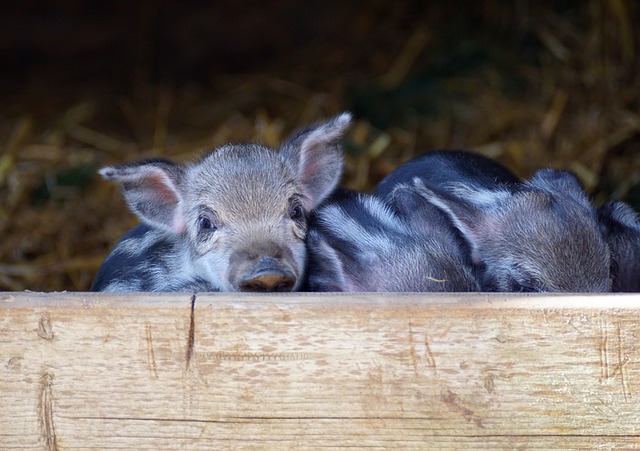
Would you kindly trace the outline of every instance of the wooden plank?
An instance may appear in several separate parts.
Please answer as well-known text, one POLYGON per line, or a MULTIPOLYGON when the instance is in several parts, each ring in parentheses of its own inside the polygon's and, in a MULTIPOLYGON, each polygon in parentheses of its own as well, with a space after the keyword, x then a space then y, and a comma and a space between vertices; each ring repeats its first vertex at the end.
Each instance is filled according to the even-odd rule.
POLYGON ((286 295, 208 294, 0 293, 0 448, 189 449, 315 449, 349 447, 365 449, 503 449, 640 448, 640 295, 382 294, 292 294, 286 295))

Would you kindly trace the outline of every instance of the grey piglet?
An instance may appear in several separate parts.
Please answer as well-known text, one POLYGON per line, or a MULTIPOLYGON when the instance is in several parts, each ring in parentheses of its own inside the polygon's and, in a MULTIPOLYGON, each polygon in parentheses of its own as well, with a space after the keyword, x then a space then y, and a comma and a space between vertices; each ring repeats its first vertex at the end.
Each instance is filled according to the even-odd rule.
POLYGON ((92 286, 93 291, 290 291, 300 289, 306 261, 305 241, 308 214, 334 190, 340 179, 343 167, 343 156, 340 141, 351 122, 351 114, 344 113, 325 122, 297 131, 281 147, 279 151, 259 145, 227 145, 217 149, 194 164, 184 165, 167 160, 155 160, 104 168, 100 172, 101 176, 121 184, 128 206, 143 222, 123 237, 103 263, 92 286))

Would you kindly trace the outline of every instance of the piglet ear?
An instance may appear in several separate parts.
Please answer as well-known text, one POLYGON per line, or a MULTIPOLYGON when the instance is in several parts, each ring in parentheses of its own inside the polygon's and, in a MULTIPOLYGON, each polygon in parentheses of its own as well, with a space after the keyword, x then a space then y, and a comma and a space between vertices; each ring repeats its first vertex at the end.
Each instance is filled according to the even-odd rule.
POLYGON ((173 233, 182 233, 186 227, 185 221, 182 210, 183 199, 179 188, 185 170, 182 166, 168 160, 151 160, 132 164, 102 168, 99 172, 105 179, 117 182, 122 186, 125 199, 130 209, 143 221, 154 227, 173 233))
POLYGON ((482 244, 485 239, 486 227, 490 227, 494 222, 496 211, 503 199, 511 194, 506 190, 493 190, 477 189, 461 185, 453 185, 447 188, 425 186, 420 178, 414 178, 415 189, 429 202, 437 207, 446 214, 468 243, 471 249, 471 256, 474 263, 479 263, 483 261, 482 255, 482 244))
POLYGON ((327 197, 337 186, 341 177, 344 163, 343 158, 343 153, 340 142, 345 132, 353 121, 350 113, 343 113, 331 119, 305 129, 297 130, 282 146, 279 156, 292 168, 305 197, 304 205, 307 210, 313 209, 327 197))
POLYGON ((592 212, 594 209, 582 185, 576 176, 572 172, 549 169, 543 169, 536 172, 528 183, 529 187, 540 189, 567 196, 580 204, 592 212))
MULTIPOLYGON (((433 227, 435 222, 451 227, 451 223, 446 215, 441 209, 430 202, 421 191, 411 185, 405 184, 399 184, 390 194, 389 203, 396 213, 410 224, 412 228, 423 234, 428 235, 433 234, 433 227)), ((425 186, 420 182, 423 188, 425 186)))
POLYGON ((604 204, 597 211, 599 223, 608 226, 605 228, 610 228, 623 226, 629 228, 635 229, 640 231, 640 215, 629 205, 620 201, 612 201, 604 204))

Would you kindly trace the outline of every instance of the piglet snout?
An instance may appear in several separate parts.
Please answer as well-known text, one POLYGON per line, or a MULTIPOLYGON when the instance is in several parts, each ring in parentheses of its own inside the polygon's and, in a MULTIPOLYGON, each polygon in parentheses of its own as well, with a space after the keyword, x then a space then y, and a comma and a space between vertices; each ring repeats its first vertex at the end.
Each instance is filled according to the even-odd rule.
POLYGON ((239 287, 240 291, 277 292, 285 292, 293 290, 296 282, 296 277, 289 271, 282 269, 276 260, 269 258, 261 258, 250 270, 239 283, 239 287))

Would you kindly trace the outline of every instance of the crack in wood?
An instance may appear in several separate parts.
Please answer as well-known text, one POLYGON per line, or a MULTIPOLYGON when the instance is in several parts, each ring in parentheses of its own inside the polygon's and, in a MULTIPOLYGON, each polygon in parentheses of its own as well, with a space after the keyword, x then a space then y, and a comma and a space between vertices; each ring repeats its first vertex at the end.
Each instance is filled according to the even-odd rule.
POLYGON ((199 359, 205 360, 228 361, 247 361, 254 362, 277 361, 290 361, 313 360, 328 358, 328 354, 322 353, 287 352, 275 353, 248 353, 226 352, 194 352, 194 356, 199 359))
POLYGON ((624 349, 622 339, 621 327, 620 322, 616 322, 616 333, 618 341, 618 365, 612 373, 612 377, 615 374, 617 369, 619 369, 621 381, 622 389, 625 401, 626 403, 630 396, 630 392, 628 386, 625 375, 625 366, 630 360, 629 356, 624 353, 624 349))
POLYGON ((622 334, 620 321, 615 323, 615 331, 614 333, 616 341, 612 340, 612 352, 617 358, 617 363, 613 365, 609 363, 609 343, 607 322, 603 319, 600 324, 600 334, 599 346, 601 374, 600 382, 603 382, 619 375, 622 392, 625 402, 628 402, 631 395, 627 378, 626 369, 626 365, 631 359, 625 351, 624 344, 622 340, 622 334), (617 354, 615 349, 617 344, 617 354))
POLYGON ((46 340, 53 340, 54 336, 50 317, 47 315, 43 315, 39 320, 38 326, 38 330, 37 332, 38 336, 46 340))
POLYGON ((196 293, 194 293, 191 298, 190 313, 190 322, 188 334, 187 338, 186 361, 186 369, 188 370, 194 355, 195 326, 195 311, 196 293))
POLYGON ((155 360, 155 356, 153 344, 152 330, 151 325, 147 324, 146 327, 146 332, 147 354, 147 359, 149 366, 154 378, 158 378, 156 361, 155 360))
POLYGON ((425 355, 427 363, 428 366, 432 368, 434 375, 437 375, 437 370, 435 357, 432 351, 428 335, 425 330, 424 338, 425 350, 425 355))
MULTIPOLYGON (((249 422, 278 422, 321 421, 326 422, 363 421, 383 423, 389 421, 423 421, 429 418, 417 416, 397 416, 389 415, 370 417, 372 416, 320 416, 316 415, 302 416, 246 416, 228 416, 217 419, 191 418, 143 417, 88 416, 72 416, 66 417, 72 420, 101 421, 146 422, 210 424, 243 424, 249 422)), ((468 438, 480 438, 484 439, 495 438, 561 438, 565 439, 578 438, 633 438, 640 437, 640 432, 618 433, 565 433, 561 432, 555 433, 498 433, 474 434, 469 431, 459 430, 452 434, 448 434, 440 429, 437 437, 468 438)))
POLYGON ((40 382, 37 407, 41 440, 43 440, 47 450, 58 450, 55 428, 53 400, 52 393, 53 375, 47 372, 40 377, 40 382))
POLYGON ((600 329, 599 352, 600 358, 601 378, 601 382, 609 378, 609 372, 608 351, 607 346, 608 348, 607 324, 605 319, 601 319, 600 325, 600 329))
POLYGON ((414 340, 413 335, 412 324, 410 320, 409 325, 409 337, 410 351, 410 355, 414 371, 414 373, 416 376, 418 375, 417 358, 414 340))

